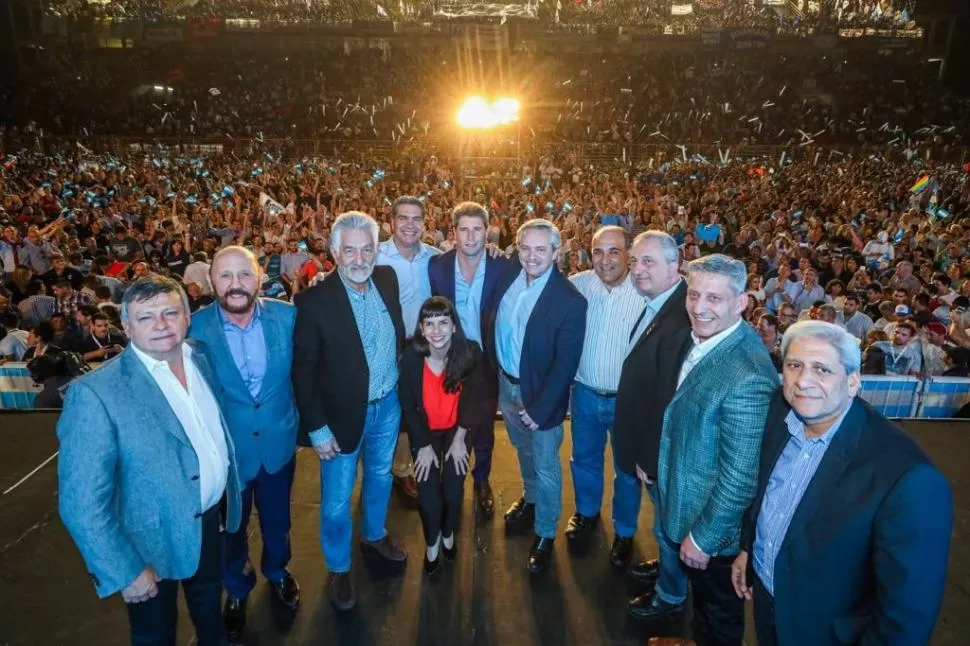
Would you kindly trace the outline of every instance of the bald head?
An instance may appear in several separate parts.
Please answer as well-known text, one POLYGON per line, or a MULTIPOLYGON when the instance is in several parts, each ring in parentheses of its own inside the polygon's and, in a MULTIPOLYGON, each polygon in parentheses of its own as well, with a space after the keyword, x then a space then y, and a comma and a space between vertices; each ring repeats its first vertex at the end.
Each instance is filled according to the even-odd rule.
POLYGON ((229 314, 244 315, 253 313, 261 281, 261 271, 256 256, 248 249, 238 246, 229 246, 216 253, 211 264, 210 273, 213 289, 222 308, 229 314))

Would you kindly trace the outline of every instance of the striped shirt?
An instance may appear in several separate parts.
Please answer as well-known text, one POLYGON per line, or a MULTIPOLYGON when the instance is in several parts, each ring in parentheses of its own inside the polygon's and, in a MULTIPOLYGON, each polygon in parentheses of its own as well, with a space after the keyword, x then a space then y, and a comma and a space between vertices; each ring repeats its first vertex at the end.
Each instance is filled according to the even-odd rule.
POLYGON ((633 327, 644 308, 646 301, 639 293, 628 276, 616 287, 608 288, 592 269, 571 276, 569 280, 588 301, 585 339, 576 379, 580 383, 596 391, 616 392, 623 363, 631 345, 629 340, 633 327))
POLYGON ((825 454, 850 407, 849 405, 833 426, 820 437, 810 439, 806 436, 804 424, 794 411, 790 411, 785 420, 790 436, 770 475, 760 508, 752 557, 754 570, 770 594, 774 594, 774 570, 775 562, 792 520, 825 454))

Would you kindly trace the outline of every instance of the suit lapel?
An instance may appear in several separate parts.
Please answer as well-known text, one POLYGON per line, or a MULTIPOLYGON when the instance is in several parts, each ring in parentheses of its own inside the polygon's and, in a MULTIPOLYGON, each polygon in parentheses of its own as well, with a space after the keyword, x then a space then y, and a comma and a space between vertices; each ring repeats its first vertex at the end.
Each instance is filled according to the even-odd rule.
POLYGON ((555 265, 553 265, 548 281, 538 299, 526 324, 526 328, 522 345, 524 354, 526 348, 530 347, 530 333, 534 327, 548 321, 547 316, 554 311, 555 293, 558 287, 557 282, 562 279, 561 275, 555 265))
MULTIPOLYGON (((266 372, 263 382, 263 393, 268 385, 277 383, 281 380, 277 373, 283 366, 279 360, 284 354, 281 350, 284 334, 277 316, 261 303, 259 304, 266 354, 266 372)), ((245 392, 249 392, 247 387, 245 392)))
POLYGON ((359 356, 362 365, 367 366, 363 345, 353 312, 351 302, 339 273, 335 270, 324 280, 324 284, 339 305, 328 312, 333 318, 338 327, 346 330, 347 334, 340 336, 353 345, 359 356))
POLYGON ((686 288, 686 283, 681 279, 680 284, 672 295, 668 299, 646 329, 635 342, 633 349, 641 345, 666 317, 670 315, 678 305, 683 306, 683 300, 682 295, 686 288))
MULTIPOLYGON (((393 316, 396 306, 399 310, 401 306, 392 299, 384 282, 384 277, 375 272, 373 283, 383 301, 392 321, 397 337, 397 344, 398 352, 403 345, 408 332, 404 330, 402 318, 393 316)), ((362 352, 363 348, 361 344, 362 352)))
POLYGON ((440 263, 444 277, 443 288, 445 297, 453 303, 455 302, 457 270, 456 269, 457 257, 457 253, 453 251, 445 254, 440 263))
POLYGON ((717 360, 718 357, 730 352, 743 340, 745 332, 745 323, 742 322, 736 330, 732 333, 713 350, 694 365, 682 384, 677 389, 668 407, 668 410, 685 393, 697 387, 695 383, 709 373, 709 371, 700 369, 706 364, 710 365, 717 360))
MULTIPOLYGON (((767 422, 767 440, 763 448, 765 452, 764 460, 768 467, 765 477, 767 478, 773 470, 790 437, 785 420, 791 409, 786 403, 781 403, 776 408, 775 413, 767 422)), ((775 395, 779 397, 783 401, 782 395, 775 395)))
POLYGON ((807 488, 793 517, 786 536, 796 536, 807 526, 823 501, 828 500, 837 495, 837 488, 839 480, 856 451, 865 423, 866 412, 865 407, 857 398, 853 402, 848 412, 842 422, 807 488))
POLYGON ((485 311, 487 305, 490 304, 494 296, 498 281, 499 275, 506 266, 504 262, 497 259, 492 259, 486 251, 483 261, 485 264, 485 272, 481 302, 481 310, 485 311))
POLYGON ((136 402, 143 412, 143 419, 148 423, 162 428, 171 434, 188 447, 192 446, 181 423, 169 404, 164 394, 130 345, 121 356, 122 365, 126 374, 126 386, 130 392, 131 401, 136 402))
MULTIPOLYGON (((206 333, 204 340, 218 359, 224 365, 233 367, 225 372, 231 374, 231 383, 226 386, 239 393, 244 393, 246 397, 252 397, 237 368, 223 330, 223 320, 218 303, 212 303, 212 316, 215 322, 206 333)), ((264 335, 266 331, 264 318, 264 335)))

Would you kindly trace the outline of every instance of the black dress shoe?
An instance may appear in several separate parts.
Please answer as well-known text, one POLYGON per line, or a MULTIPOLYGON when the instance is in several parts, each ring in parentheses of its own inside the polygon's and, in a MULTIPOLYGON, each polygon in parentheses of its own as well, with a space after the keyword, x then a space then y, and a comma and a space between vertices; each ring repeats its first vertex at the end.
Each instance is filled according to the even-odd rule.
POLYGON ((534 525, 535 515, 535 507, 534 503, 526 503, 524 498, 519 498, 509 509, 504 516, 505 522, 510 529, 524 529, 534 525))
POLYGON ((630 578, 639 583, 651 584, 656 582, 659 577, 659 560, 652 560, 639 563, 632 568, 629 573, 630 578))
POLYGON ((548 567, 551 561, 554 549, 554 538, 543 538, 537 536, 533 545, 530 551, 528 566, 529 571, 534 574, 538 574, 544 572, 548 567))
POLYGON ((564 536, 571 541, 585 541, 593 532, 599 520, 599 516, 584 516, 577 512, 572 515, 567 524, 564 536))
POLYGON ((350 573, 338 573, 330 575, 329 589, 332 604, 340 611, 348 611, 354 607, 356 600, 355 591, 350 578, 350 573))
POLYGON ((227 635, 230 641, 235 642, 240 639, 246 623, 247 598, 239 599, 229 596, 225 600, 223 611, 223 620, 227 635))
POLYGON ((441 559, 442 561, 440 550, 439 553, 433 561, 429 560, 427 556, 427 552, 425 553, 424 562, 424 571, 425 575, 430 576, 437 572, 440 568, 441 559))
POLYGON ((301 593, 300 588, 295 578, 287 571, 281 581, 271 585, 273 593, 272 597, 274 601, 284 608, 290 610, 295 610, 299 607, 301 599, 301 593))
POLYGON ((610 561, 613 566, 618 569, 622 569, 627 566, 632 556, 633 548, 633 541, 632 537, 623 537, 616 534, 611 548, 610 561))
POLYGON ((446 548, 442 541, 441 551, 444 557, 447 561, 451 562, 455 561, 457 554, 457 542, 456 538, 453 538, 452 548, 446 548))
POLYGON ((684 610, 684 603, 676 604, 670 604, 660 599, 654 592, 651 592, 640 596, 632 600, 628 604, 628 612, 632 617, 642 620, 653 620, 667 618, 684 610))
POLYGON ((492 491, 488 480, 474 483, 474 495, 477 505, 478 510, 482 517, 486 519, 491 518, 494 512, 494 500, 492 491))

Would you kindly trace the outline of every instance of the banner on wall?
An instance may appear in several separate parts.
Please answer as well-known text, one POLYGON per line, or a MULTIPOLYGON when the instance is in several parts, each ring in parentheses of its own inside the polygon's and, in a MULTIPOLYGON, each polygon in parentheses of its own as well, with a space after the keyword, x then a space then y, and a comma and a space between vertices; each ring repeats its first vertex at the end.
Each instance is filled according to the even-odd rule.
POLYGON ((680 16, 689 15, 693 13, 693 4, 675 4, 671 6, 671 15, 676 16, 680 16))

